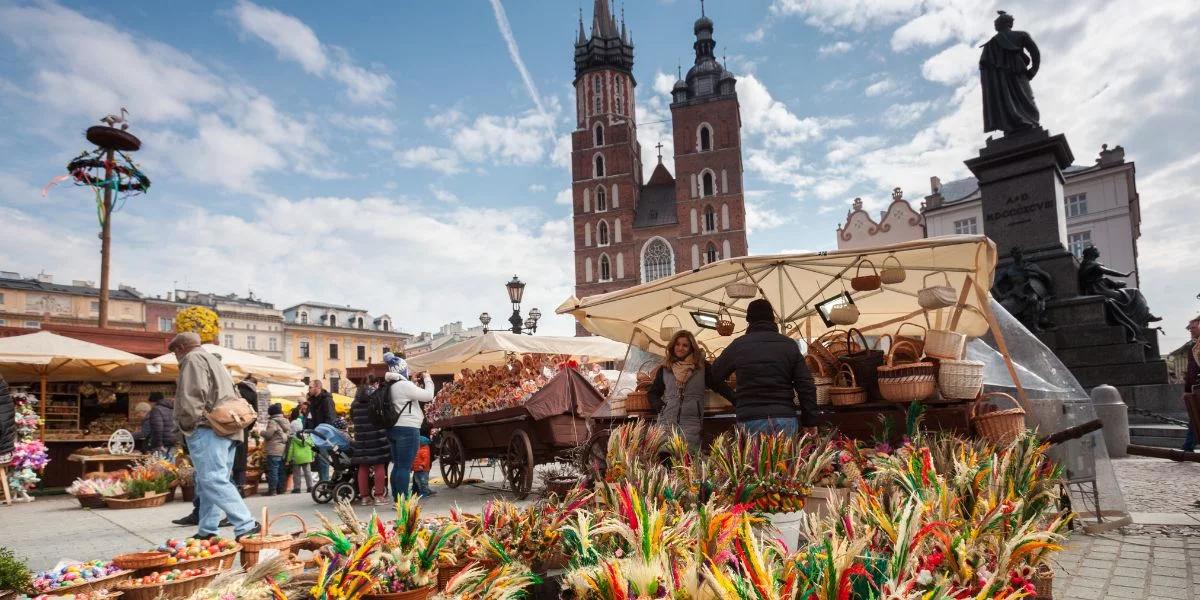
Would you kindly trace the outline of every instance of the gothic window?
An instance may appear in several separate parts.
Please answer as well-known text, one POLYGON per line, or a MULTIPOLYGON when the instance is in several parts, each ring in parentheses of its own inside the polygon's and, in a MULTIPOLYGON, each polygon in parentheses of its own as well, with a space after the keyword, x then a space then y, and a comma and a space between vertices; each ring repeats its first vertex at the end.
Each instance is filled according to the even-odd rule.
POLYGON ((712 150, 712 131, 710 125, 704 124, 700 126, 698 145, 700 151, 708 151, 712 150))
POLYGON ((597 242, 599 246, 605 246, 609 245, 609 229, 607 224, 605 221, 601 221, 598 226, 597 231, 597 242))
POLYGON ((643 282, 654 281, 674 274, 674 262, 672 248, 661 238, 653 238, 645 247, 643 251, 642 264, 643 282))
POLYGON ((711 196, 715 194, 715 175, 710 171, 706 171, 702 174, 701 181, 701 196, 711 196))
POLYGON ((593 279, 593 265, 591 256, 585 259, 585 282, 591 283, 593 279))
POLYGON ((611 281, 612 277, 611 264, 610 260, 607 254, 602 254, 599 260, 599 280, 602 282, 611 281))
POLYGON ((604 133, 603 124, 597 123, 594 129, 594 145, 598 147, 604 145, 604 133))
POLYGON ((712 206, 707 206, 704 211, 704 233, 710 233, 716 231, 716 215, 712 206))
POLYGON ((716 245, 710 242, 707 246, 705 253, 705 264, 709 264, 717 261, 719 257, 716 245))
POLYGON ((596 178, 605 177, 605 168, 604 159, 603 155, 596 155, 594 162, 594 177, 596 178))
POLYGON ((605 190, 603 186, 599 186, 596 190, 596 212, 605 212, 607 209, 607 199, 605 190))
POLYGON ((598 74, 593 77, 593 112, 598 115, 602 110, 602 77, 598 74))
POLYGON ((624 114, 624 92, 623 79, 620 77, 615 77, 614 82, 615 110, 619 114, 624 114))

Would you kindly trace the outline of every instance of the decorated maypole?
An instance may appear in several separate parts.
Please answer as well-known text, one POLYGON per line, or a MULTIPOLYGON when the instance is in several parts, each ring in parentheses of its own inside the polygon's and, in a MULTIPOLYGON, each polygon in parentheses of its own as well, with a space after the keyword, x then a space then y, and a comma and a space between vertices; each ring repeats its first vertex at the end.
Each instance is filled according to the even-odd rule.
POLYGON ((105 124, 89 127, 86 132, 86 139, 98 148, 85 151, 67 164, 68 175, 56 177, 43 191, 43 197, 47 194, 50 187, 64 180, 73 180, 76 185, 89 187, 94 190, 101 231, 101 265, 98 324, 100 328, 107 328, 110 279, 111 239, 111 215, 121 208, 128 197, 148 191, 151 181, 125 153, 140 150, 141 141, 128 131, 127 110, 122 108, 119 115, 109 115, 99 120, 105 124))

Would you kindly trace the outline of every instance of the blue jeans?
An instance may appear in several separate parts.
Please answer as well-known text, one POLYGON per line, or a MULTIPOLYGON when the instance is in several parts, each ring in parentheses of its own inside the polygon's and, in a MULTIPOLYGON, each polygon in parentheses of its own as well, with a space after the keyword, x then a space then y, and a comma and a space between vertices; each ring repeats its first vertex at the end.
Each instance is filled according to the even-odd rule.
POLYGON ((421 496, 428 495, 431 491, 429 485, 429 471, 416 471, 412 473, 413 486, 412 486, 414 494, 423 495, 421 496))
POLYGON ((798 420, 794 417, 770 417, 768 418, 738 421, 738 425, 744 429, 748 434, 767 434, 784 433, 793 436, 797 435, 799 430, 798 425, 798 420))
POLYGON ((285 477, 284 473, 282 456, 273 456, 267 455, 267 473, 268 493, 282 493, 283 491, 285 477))
POLYGON ((323 449, 317 448, 315 450, 318 456, 315 458, 314 462, 318 476, 318 481, 328 481, 330 478, 330 470, 331 458, 328 452, 323 449))
POLYGON ((391 490, 393 498, 408 493, 410 486, 411 467, 419 448, 420 432, 419 428, 413 427, 393 427, 388 430, 388 436, 391 446, 392 455, 391 490))
POLYGON ((199 427, 189 437, 187 441, 195 472, 196 496, 201 499, 199 534, 217 534, 222 511, 234 525, 235 536, 243 534, 254 528, 256 522, 240 496, 237 488, 230 480, 230 469, 234 458, 235 448, 233 440, 217 436, 209 427, 199 427))

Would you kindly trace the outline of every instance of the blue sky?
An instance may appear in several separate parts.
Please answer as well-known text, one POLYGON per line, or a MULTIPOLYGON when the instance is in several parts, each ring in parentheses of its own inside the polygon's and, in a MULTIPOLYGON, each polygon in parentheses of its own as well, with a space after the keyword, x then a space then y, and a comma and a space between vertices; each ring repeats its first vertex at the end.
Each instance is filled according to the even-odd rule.
MULTIPOLYGON (((81 132, 97 118, 125 106, 146 147, 136 156, 155 182, 149 195, 131 200, 115 222, 114 278, 155 294, 178 286, 218 292, 251 290, 282 307, 309 299, 363 305, 416 331, 505 309, 502 283, 517 272, 529 283, 527 304, 548 313, 572 292, 566 137, 573 126, 572 47, 581 3, 590 26, 591 3, 555 0, 422 2, 172 2, 0 3, 0 105, 7 117, 0 140, 9 151, 0 162, 0 270, 54 273, 58 280, 98 279, 94 214, 86 191, 61 185, 42 198, 41 187, 84 147, 81 132)), ((988 37, 995 2, 961 0, 708 0, 718 46, 739 80, 752 253, 833 248, 835 227, 856 195, 871 209, 882 209, 896 185, 918 202, 934 174, 945 180, 966 175, 962 162, 981 144, 975 47, 988 37)), ((1143 205, 1142 276, 1151 300, 1169 318, 1169 344, 1182 340, 1181 320, 1197 310, 1198 277, 1173 256, 1195 252, 1187 241, 1198 223, 1188 197, 1200 181, 1194 137, 1176 133, 1200 130, 1195 93, 1200 74, 1185 52, 1200 25, 1200 10, 1194 2, 1133 3, 1097 0, 1069 4, 1016 1, 1003 4, 1038 41, 1047 60, 1035 86, 1046 127, 1066 133, 1080 162, 1090 163, 1101 143, 1123 144, 1137 165, 1143 205)), ((637 0, 623 7, 635 44, 639 121, 664 120, 677 62, 689 65, 698 2, 637 0)), ((639 128, 647 162, 665 130, 660 123, 639 128)), ((550 331, 569 332, 569 321, 547 319, 550 331)))

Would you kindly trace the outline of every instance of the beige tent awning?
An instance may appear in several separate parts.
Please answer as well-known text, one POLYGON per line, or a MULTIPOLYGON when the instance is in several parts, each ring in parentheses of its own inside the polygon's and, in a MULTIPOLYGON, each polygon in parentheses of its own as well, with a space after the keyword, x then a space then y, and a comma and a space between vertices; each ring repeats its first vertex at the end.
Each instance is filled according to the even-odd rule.
POLYGON ((493 331, 484 335, 466 340, 408 360, 410 371, 427 371, 433 374, 454 374, 465 368, 472 369, 493 365, 503 365, 508 354, 558 354, 589 358, 591 360, 619 360, 625 357, 629 346, 606 338, 583 337, 529 336, 500 331, 493 331))
MULTIPOLYGON (((251 375, 261 378, 267 378, 285 381, 299 381, 305 376, 305 369, 290 363, 235 349, 205 343, 202 347, 205 351, 218 356, 221 362, 235 379, 251 375)), ((152 364, 161 365, 162 372, 159 378, 174 380, 178 373, 178 362, 173 352, 151 359, 152 364)), ((124 375, 125 371, 118 373, 124 375)))
POLYGON ((71 338, 44 331, 33 334, 0 338, 0 375, 10 382, 65 381, 92 381, 105 379, 114 370, 124 367, 144 370, 148 360, 133 354, 105 346, 71 338))
MULTIPOLYGON (((986 291, 991 287, 997 254, 992 242, 984 236, 943 236, 870 249, 741 257, 719 261, 690 271, 623 290, 581 299, 570 298, 557 309, 558 314, 571 314, 591 333, 661 352, 663 327, 682 327, 696 334, 699 342, 716 354, 746 329, 745 310, 751 299, 730 298, 725 287, 733 283, 753 283, 759 296, 769 299, 788 333, 796 337, 816 337, 830 329, 815 309, 818 304, 847 292, 862 315, 855 326, 866 333, 891 333, 904 321, 925 326, 927 316, 917 303, 917 292, 928 285, 951 285, 964 303, 956 330, 972 336, 981 336, 990 329, 977 293, 961 294, 968 276, 986 291), (873 273, 866 260, 882 271, 885 258, 891 267, 898 261, 905 272, 905 281, 864 292, 853 291, 850 281, 860 270, 865 276, 873 273), (736 326, 733 336, 726 337, 698 324, 693 313, 710 320, 725 308, 736 326)), ((952 308, 929 313, 930 324, 944 329, 950 321, 952 308)))

